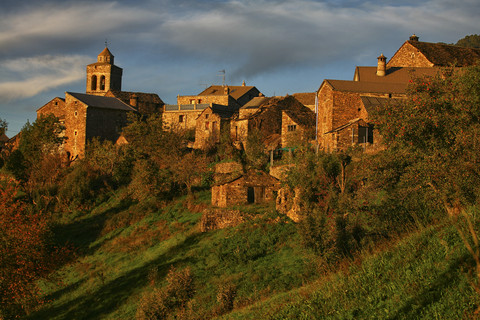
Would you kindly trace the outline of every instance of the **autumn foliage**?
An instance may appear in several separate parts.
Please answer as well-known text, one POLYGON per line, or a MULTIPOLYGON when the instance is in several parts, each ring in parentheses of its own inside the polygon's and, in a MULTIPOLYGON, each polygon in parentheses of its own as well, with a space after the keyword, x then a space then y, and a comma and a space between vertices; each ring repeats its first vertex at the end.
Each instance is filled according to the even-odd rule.
POLYGON ((59 253, 49 245, 49 228, 47 215, 29 210, 28 204, 19 197, 19 190, 17 186, 11 185, 0 186, 0 308, 0 318, 8 319, 17 317, 28 312, 39 303, 38 297, 40 292, 36 282, 39 278, 48 275, 59 260, 59 253))

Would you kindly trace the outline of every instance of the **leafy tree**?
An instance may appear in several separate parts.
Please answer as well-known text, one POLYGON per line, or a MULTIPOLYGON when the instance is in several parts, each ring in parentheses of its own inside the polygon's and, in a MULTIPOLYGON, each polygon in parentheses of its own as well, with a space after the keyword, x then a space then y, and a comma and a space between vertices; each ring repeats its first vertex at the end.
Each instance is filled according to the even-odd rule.
POLYGON ((41 277, 48 275, 54 268, 65 252, 51 248, 48 216, 44 213, 32 213, 27 202, 18 197, 19 191, 17 186, 9 184, 0 188, 0 310, 0 318, 5 319, 13 318, 26 313, 39 303, 39 289, 36 281, 41 277))
POLYGON ((420 78, 413 80, 408 90, 408 98, 398 104, 379 109, 375 117, 377 125, 389 149, 390 158, 383 159, 394 163, 396 155, 406 155, 412 159, 403 169, 397 180, 412 194, 418 192, 435 199, 442 204, 444 212, 448 213, 476 263, 477 275, 480 281, 480 253, 478 238, 473 226, 472 219, 480 198, 480 155, 477 150, 480 145, 480 66, 466 68, 460 73, 454 73, 450 70, 444 70, 443 74, 432 78, 420 78))
POLYGON ((8 127, 8 123, 4 120, 1 117, 0 119, 0 135, 4 133, 6 132, 4 131, 6 131, 8 127))
POLYGON ((474 34, 472 35, 468 35, 461 39, 457 41, 456 45, 459 46, 473 48, 480 48, 480 35, 474 34))
POLYGON ((247 165, 253 168, 261 170, 266 168, 267 163, 269 158, 267 152, 266 154, 265 146, 262 141, 260 132, 257 130, 251 130, 248 135, 245 147, 245 153, 247 165))

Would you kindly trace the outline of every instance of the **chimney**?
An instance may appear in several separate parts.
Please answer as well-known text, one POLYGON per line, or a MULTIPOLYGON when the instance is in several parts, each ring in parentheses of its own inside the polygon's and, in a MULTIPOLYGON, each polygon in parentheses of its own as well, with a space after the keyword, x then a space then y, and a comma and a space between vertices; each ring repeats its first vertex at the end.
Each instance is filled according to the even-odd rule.
POLYGON ((243 80, 242 85, 242 86, 246 86, 245 80, 243 80))
POLYGON ((227 94, 227 96, 230 92, 230 90, 227 84, 224 88, 224 94, 227 94))
POLYGON ((412 41, 419 41, 419 37, 414 34, 411 36, 410 36, 409 40, 412 41))
POLYGON ((386 60, 387 58, 382 53, 378 58, 377 56, 378 61, 377 66, 377 70, 376 75, 382 77, 386 75, 386 60))
POLYGON ((131 96, 130 99, 130 105, 135 108, 137 108, 138 100, 137 94, 136 96, 135 94, 131 96))

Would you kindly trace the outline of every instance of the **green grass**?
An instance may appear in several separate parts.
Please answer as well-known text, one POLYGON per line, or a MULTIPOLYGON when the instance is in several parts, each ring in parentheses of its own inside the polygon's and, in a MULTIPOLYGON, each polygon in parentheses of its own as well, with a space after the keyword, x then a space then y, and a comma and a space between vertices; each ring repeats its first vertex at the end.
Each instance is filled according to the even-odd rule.
POLYGON ((422 231, 416 232, 383 251, 375 254, 364 254, 364 260, 352 261, 349 267, 331 274, 306 287, 277 295, 266 301, 232 313, 225 317, 229 319, 457 319, 474 318, 473 314, 478 306, 479 300, 471 285, 474 280, 469 272, 473 269, 474 264, 453 227, 448 225, 428 228, 422 231))
POLYGON ((177 268, 190 267, 194 276, 196 289, 195 302, 199 306, 197 312, 203 317, 209 317, 217 304, 216 297, 218 287, 227 281, 235 284, 237 288, 237 304, 245 305, 262 298, 300 286, 312 274, 304 271, 308 258, 299 246, 295 226, 285 217, 279 217, 270 206, 251 206, 244 208, 256 218, 237 227, 203 233, 199 232, 200 209, 209 205, 210 192, 201 192, 196 199, 191 212, 184 197, 161 209, 152 210, 151 206, 127 202, 118 194, 90 212, 63 216, 62 222, 54 228, 58 242, 69 243, 78 248, 79 255, 76 261, 63 267, 52 281, 46 281, 42 285, 46 302, 42 308, 30 315, 29 319, 134 319, 138 303, 143 293, 149 290, 148 275, 153 268, 158 269, 159 281, 158 286, 165 285, 165 276, 172 265, 177 268))

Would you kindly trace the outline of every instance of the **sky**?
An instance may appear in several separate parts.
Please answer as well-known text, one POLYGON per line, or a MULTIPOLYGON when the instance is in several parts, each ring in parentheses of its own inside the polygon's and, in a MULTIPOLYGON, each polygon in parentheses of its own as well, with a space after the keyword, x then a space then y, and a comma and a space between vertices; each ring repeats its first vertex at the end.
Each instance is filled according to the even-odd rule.
POLYGON ((84 93, 86 89, 86 65, 94 63, 107 42, 109 49, 115 57, 115 64, 123 69, 122 90, 155 93, 167 104, 175 104, 177 95, 196 95, 208 86, 223 83, 221 70, 225 70, 226 85, 241 85, 242 81, 257 88, 267 96, 317 91, 324 79, 352 80, 356 66, 375 66, 381 52, 389 59, 412 34, 419 36, 420 41, 454 43, 467 35, 480 33, 480 0, 437 0, 423 1, 373 0, 369 1, 343 0, 129 0, 107 1, 58 0, 44 1, 2 0, 0 14, 0 118, 8 122, 7 136, 11 137, 18 133, 27 121, 35 122, 37 109, 56 97, 64 97, 66 91, 84 93))

